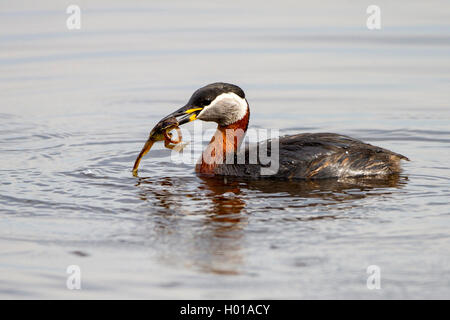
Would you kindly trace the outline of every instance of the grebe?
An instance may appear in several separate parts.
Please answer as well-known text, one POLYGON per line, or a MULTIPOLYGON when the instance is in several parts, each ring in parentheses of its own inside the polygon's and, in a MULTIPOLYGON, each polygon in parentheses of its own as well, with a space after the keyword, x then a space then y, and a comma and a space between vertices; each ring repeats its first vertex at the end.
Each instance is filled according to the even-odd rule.
MULTIPOLYGON (((251 152, 264 146, 268 153, 272 152, 271 146, 274 141, 263 141, 252 147, 247 147, 244 151, 246 163, 237 162, 227 163, 227 156, 236 160, 240 144, 243 140, 248 127, 250 113, 249 106, 243 90, 238 86, 227 83, 212 83, 195 91, 186 105, 164 118, 160 123, 175 118, 180 125, 196 120, 211 121, 218 123, 217 130, 196 166, 196 173, 203 175, 247 177, 254 178, 266 177, 288 179, 311 179, 340 178, 364 176, 382 176, 400 172, 400 160, 409 160, 407 157, 344 135, 329 133, 307 133, 283 136, 278 138, 279 156, 278 170, 272 174, 266 176, 261 174, 261 169, 268 166, 258 159, 253 163, 248 162, 251 152), (228 134, 230 129, 234 134, 231 139, 228 134)), ((136 164, 133 171, 137 172, 136 164)))

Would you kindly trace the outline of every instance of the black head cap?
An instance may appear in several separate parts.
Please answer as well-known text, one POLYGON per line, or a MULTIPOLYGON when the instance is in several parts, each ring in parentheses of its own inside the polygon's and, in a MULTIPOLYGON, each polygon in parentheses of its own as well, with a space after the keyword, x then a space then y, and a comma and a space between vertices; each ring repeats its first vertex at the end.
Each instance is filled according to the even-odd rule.
POLYGON ((218 82, 216 83, 209 84, 195 91, 189 100, 188 105, 202 107, 209 105, 215 98, 221 94, 226 93, 234 93, 240 97, 244 99, 245 95, 244 91, 239 87, 235 85, 227 83, 218 82))

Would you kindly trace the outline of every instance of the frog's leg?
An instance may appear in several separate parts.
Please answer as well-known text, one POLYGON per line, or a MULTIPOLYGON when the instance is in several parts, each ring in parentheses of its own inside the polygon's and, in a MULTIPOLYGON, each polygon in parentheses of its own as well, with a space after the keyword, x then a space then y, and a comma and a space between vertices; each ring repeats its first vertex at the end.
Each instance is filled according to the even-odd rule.
POLYGON ((165 139, 164 142, 164 146, 169 149, 172 149, 177 145, 173 143, 172 140, 169 140, 165 139))
POLYGON ((148 153, 154 143, 154 141, 150 139, 148 139, 145 144, 141 151, 136 160, 132 171, 134 176, 137 176, 137 173, 140 162, 143 156, 148 153))

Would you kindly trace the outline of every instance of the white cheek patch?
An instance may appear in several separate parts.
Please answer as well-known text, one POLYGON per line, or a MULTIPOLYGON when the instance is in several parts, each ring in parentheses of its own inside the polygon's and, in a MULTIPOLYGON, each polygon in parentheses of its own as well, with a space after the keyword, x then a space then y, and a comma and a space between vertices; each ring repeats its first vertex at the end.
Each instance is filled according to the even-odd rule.
POLYGON ((213 121, 217 123, 222 126, 226 126, 236 122, 244 118, 248 111, 248 105, 245 99, 240 97, 234 93, 224 93, 220 95, 200 112, 196 118, 205 121, 213 121))

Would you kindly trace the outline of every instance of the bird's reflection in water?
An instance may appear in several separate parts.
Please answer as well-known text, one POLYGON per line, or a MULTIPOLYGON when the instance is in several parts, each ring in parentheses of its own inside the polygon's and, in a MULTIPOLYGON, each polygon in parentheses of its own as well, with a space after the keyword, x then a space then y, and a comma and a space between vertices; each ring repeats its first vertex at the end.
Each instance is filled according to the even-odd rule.
POLYGON ((218 179, 202 180, 197 177, 181 178, 164 177, 156 179, 140 178, 138 184, 140 191, 139 195, 141 199, 150 203, 152 208, 149 217, 152 222, 152 229, 157 241, 161 241, 170 246, 162 254, 161 259, 170 264, 177 260, 185 265, 192 266, 207 272, 222 274, 239 274, 239 267, 243 264, 242 245, 247 218, 245 211, 245 202, 237 182, 226 184, 218 179), (167 257, 172 253, 173 257, 167 257))
POLYGON ((348 207, 364 205, 359 200, 367 197, 386 196, 390 195, 394 189, 402 188, 407 182, 407 176, 392 175, 388 177, 356 178, 343 180, 281 181, 267 179, 257 180, 212 177, 181 177, 139 178, 137 185, 140 189, 139 195, 141 199, 149 203, 149 228, 156 246, 164 244, 159 262, 171 264, 176 263, 199 269, 205 272, 223 274, 239 274, 245 261, 244 250, 246 246, 246 229, 251 213, 265 211, 268 215, 275 214, 277 209, 269 203, 280 203, 285 208, 297 208, 300 212, 303 208, 323 206, 322 213, 312 216, 308 213, 303 220, 332 219, 336 218, 336 210, 330 210, 343 202, 348 207), (257 199, 260 203, 263 198, 267 199, 267 203, 263 208, 252 205, 257 199), (335 214, 326 212, 331 211, 335 214))
MULTIPOLYGON (((399 189, 407 183, 407 176, 391 175, 386 177, 367 177, 339 179, 327 179, 303 181, 299 180, 286 182, 287 181, 266 179, 256 180, 248 180, 244 185, 246 189, 258 192, 264 198, 270 198, 276 195, 280 198, 285 198, 290 200, 285 203, 287 208, 324 207, 324 213, 319 216, 306 218, 305 220, 312 219, 330 218, 334 217, 326 214, 327 207, 336 209, 336 205, 346 204, 345 208, 360 206, 360 202, 354 200, 362 199, 373 196, 386 196, 391 194, 391 188, 399 189)), ((265 208, 269 211, 271 208, 269 204, 265 208)))

